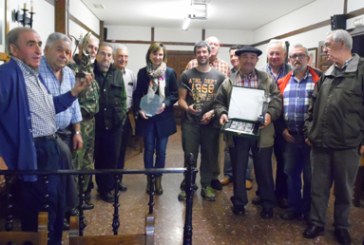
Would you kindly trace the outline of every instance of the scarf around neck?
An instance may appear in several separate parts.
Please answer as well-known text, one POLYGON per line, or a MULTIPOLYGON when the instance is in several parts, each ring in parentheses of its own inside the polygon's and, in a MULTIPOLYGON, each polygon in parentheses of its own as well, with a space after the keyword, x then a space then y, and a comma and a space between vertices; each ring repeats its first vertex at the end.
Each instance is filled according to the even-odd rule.
POLYGON ((159 66, 155 69, 153 69, 152 64, 148 64, 147 67, 147 72, 150 79, 148 91, 148 94, 153 94, 153 95, 158 91, 159 96, 164 100, 165 96, 165 79, 166 67, 167 69, 166 63, 162 62, 160 66, 159 66))

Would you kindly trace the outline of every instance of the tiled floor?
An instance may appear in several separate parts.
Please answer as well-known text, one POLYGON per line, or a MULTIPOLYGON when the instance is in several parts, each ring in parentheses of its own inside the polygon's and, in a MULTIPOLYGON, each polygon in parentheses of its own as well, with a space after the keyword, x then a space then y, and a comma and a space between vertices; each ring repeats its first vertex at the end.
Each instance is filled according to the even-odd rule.
MULTIPOLYGON (((277 208, 274 214, 274 218, 270 220, 262 220, 259 215, 259 208, 250 203, 246 206, 246 215, 242 217, 234 216, 231 211, 230 197, 232 192, 232 184, 217 192, 217 201, 211 202, 202 200, 199 190, 195 193, 193 213, 193 244, 197 245, 230 244, 236 245, 241 244, 258 245, 265 244, 269 245, 308 244, 319 244, 323 245, 336 244, 333 233, 332 220, 332 198, 329 206, 327 227, 324 235, 312 240, 303 239, 302 235, 305 225, 302 221, 284 221, 278 217, 282 210, 277 208)), ((156 228, 155 245, 182 245, 184 212, 184 204, 176 200, 182 175, 170 174, 163 177, 164 194, 156 197, 155 204, 156 228)), ((128 191, 120 194, 120 207, 119 211, 121 223, 119 234, 144 233, 145 218, 148 208, 148 196, 145 192, 146 182, 146 177, 138 175, 124 176, 124 182, 128 187, 128 191)), ((94 210, 86 211, 87 226, 84 234, 112 234, 111 226, 113 211, 113 206, 100 200, 94 190, 93 199, 95 206, 94 210)), ((167 167, 183 167, 180 132, 170 137, 167 152, 167 167)), ((352 226, 350 230, 354 245, 362 244, 364 233, 364 208, 352 208, 351 217, 352 226)), ((129 151, 126 168, 131 169, 143 168, 142 154, 134 151, 129 151)), ((249 200, 253 198, 256 186, 249 193, 249 200)), ((66 232, 64 244, 68 244, 66 232)))

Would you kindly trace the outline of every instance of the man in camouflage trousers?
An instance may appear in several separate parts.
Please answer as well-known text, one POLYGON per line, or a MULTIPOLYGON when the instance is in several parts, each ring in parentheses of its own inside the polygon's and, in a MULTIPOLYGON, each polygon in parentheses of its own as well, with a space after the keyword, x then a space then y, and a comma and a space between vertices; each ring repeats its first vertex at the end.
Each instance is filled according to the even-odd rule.
MULTIPOLYGON (((94 78, 93 69, 93 65, 98 49, 99 41, 88 33, 84 37, 79 44, 79 53, 73 56, 74 62, 68 65, 76 72, 76 76, 82 73, 87 74, 92 74, 93 80, 90 87, 81 94, 78 97, 79 102, 83 119, 81 123, 81 132, 84 142, 84 147, 74 152, 73 160, 75 169, 80 170, 90 170, 94 169, 94 154, 95 132, 95 115, 99 110, 99 106, 98 102, 99 98, 99 86, 94 78)), ((88 188, 91 176, 85 176, 85 181, 83 185, 83 191, 85 194, 85 201, 82 206, 83 209, 91 209, 95 206, 90 201, 90 188, 88 188)))

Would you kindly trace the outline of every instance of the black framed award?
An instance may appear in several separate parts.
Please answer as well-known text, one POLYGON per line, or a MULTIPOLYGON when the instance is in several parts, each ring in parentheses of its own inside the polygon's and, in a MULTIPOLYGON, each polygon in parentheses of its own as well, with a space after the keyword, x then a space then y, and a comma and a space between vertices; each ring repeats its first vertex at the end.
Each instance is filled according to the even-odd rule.
POLYGON ((267 110, 268 104, 268 99, 266 95, 264 90, 260 89, 250 88, 237 86, 233 86, 229 106, 228 115, 229 121, 222 126, 222 130, 227 133, 230 133, 237 136, 248 137, 258 137, 260 133, 259 127, 264 124, 265 114, 267 110))

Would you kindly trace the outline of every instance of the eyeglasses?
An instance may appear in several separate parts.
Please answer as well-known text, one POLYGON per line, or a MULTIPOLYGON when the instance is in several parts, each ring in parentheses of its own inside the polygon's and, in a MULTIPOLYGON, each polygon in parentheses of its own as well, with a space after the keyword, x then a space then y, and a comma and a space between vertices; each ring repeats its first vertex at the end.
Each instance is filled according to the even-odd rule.
POLYGON ((292 59, 296 59, 297 58, 301 60, 305 58, 306 56, 306 54, 292 54, 294 55, 290 55, 291 60, 292 59))

